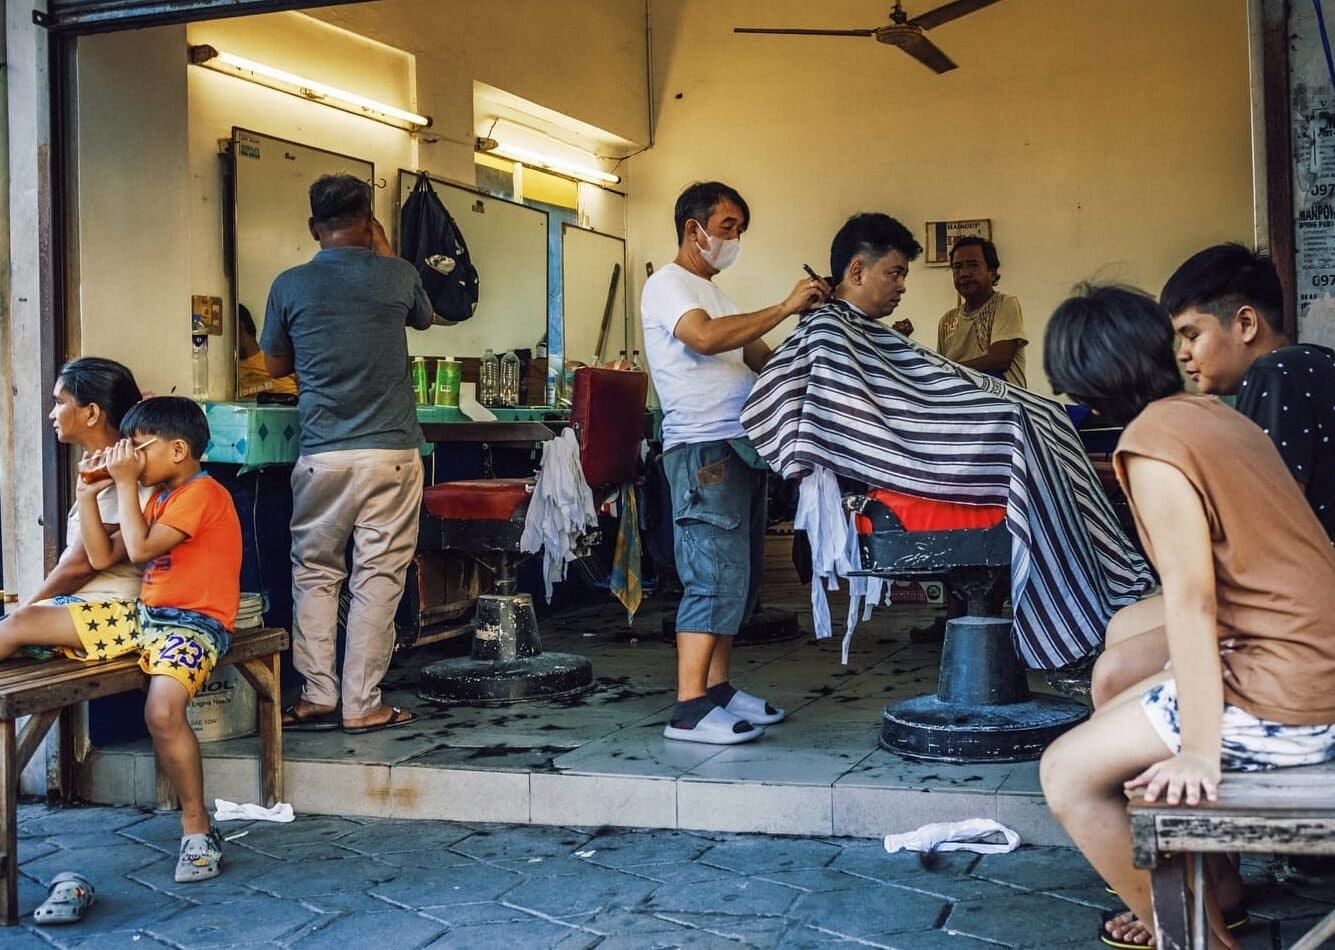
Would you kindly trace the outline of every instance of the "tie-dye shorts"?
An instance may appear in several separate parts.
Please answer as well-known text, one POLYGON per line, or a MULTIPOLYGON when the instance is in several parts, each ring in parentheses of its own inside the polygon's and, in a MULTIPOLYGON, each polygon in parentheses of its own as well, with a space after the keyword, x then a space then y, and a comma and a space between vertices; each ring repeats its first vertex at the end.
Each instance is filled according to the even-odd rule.
MULTIPOLYGON (((1260 771, 1275 768, 1315 764, 1335 758, 1335 724, 1319 725, 1287 725, 1258 718, 1238 707, 1225 703, 1221 737, 1221 766, 1224 771, 1260 771)), ((1175 756, 1180 751, 1181 743, 1176 681, 1170 679, 1149 688, 1141 697, 1140 702, 1156 732, 1175 756)))
POLYGON ((65 605, 71 616, 82 645, 82 650, 58 646, 59 652, 71 658, 91 662, 101 662, 138 651, 140 668, 149 675, 165 675, 181 683, 192 698, 205 683, 228 644, 215 635, 180 623, 164 622, 164 616, 183 612, 151 611, 138 601, 71 602, 65 605))

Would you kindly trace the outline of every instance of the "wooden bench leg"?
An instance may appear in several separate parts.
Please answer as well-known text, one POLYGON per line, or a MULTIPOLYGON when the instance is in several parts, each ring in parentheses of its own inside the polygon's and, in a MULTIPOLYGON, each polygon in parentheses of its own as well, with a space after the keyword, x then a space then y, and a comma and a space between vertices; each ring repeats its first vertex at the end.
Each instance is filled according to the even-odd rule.
POLYGON ((77 796, 76 767, 76 741, 77 722, 81 712, 79 705, 69 705, 60 710, 58 724, 57 775, 57 790, 60 800, 65 803, 69 803, 77 796))
POLYGON ((0 907, 5 925, 17 924, 18 899, 17 894, 18 871, 17 836, 17 803, 19 775, 21 771, 17 751, 15 724, 13 720, 4 720, 0 725, 0 795, 4 796, 0 810, 0 848, 4 851, 3 888, 0 892, 0 907))
POLYGON ((1155 867, 1151 871, 1151 889, 1153 902, 1156 945, 1161 950, 1189 950, 1190 946, 1188 929, 1189 915, 1187 881, 1187 855, 1183 854, 1160 855, 1155 867))
POLYGON ((267 807, 271 807, 283 799, 283 741, 281 717, 280 657, 277 653, 268 656, 244 661, 236 666, 256 691, 258 724, 260 743, 260 776, 262 802, 267 807))

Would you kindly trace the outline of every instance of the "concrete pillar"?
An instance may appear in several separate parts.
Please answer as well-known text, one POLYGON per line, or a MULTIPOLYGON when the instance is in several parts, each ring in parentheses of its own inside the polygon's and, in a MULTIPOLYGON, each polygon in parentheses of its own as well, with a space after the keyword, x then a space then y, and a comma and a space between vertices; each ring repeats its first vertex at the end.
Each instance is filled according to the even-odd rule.
POLYGON ((32 3, 5 4, 6 90, 7 104, 5 188, 0 201, 7 201, 0 237, 9 266, 0 303, 4 308, 0 325, 0 349, 5 385, 0 397, 0 517, 3 521, 5 589, 33 592, 57 557, 58 525, 54 435, 46 417, 49 390, 55 369, 55 324, 63 315, 55 313, 51 207, 52 168, 51 151, 49 47, 46 31, 32 23, 32 3))

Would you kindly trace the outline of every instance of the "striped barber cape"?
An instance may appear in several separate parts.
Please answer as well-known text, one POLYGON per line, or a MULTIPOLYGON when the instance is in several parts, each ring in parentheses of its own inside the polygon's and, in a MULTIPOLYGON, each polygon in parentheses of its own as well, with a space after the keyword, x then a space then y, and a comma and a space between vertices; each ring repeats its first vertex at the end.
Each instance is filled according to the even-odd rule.
POLYGON ((863 315, 844 301, 835 300, 806 315, 766 365, 743 410, 742 422, 758 451, 782 477, 792 478, 819 466, 860 482, 938 501, 1005 506, 1012 540, 1011 589, 1016 646, 1027 665, 1051 669, 1077 661, 1101 642, 1113 611, 1142 597, 1155 583, 1149 567, 1128 542, 1062 404, 951 362, 863 315))

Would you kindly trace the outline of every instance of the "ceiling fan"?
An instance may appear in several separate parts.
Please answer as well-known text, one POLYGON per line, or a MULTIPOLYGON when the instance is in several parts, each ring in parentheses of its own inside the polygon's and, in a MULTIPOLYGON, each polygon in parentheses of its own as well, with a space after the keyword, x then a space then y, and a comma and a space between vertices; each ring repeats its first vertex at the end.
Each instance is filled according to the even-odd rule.
POLYGON ((955 0, 911 19, 903 11, 900 0, 895 1, 888 25, 867 29, 809 29, 736 27, 734 33, 827 36, 873 36, 879 42, 897 47, 939 74, 957 68, 953 61, 924 35, 926 31, 991 5, 999 0, 955 0))

